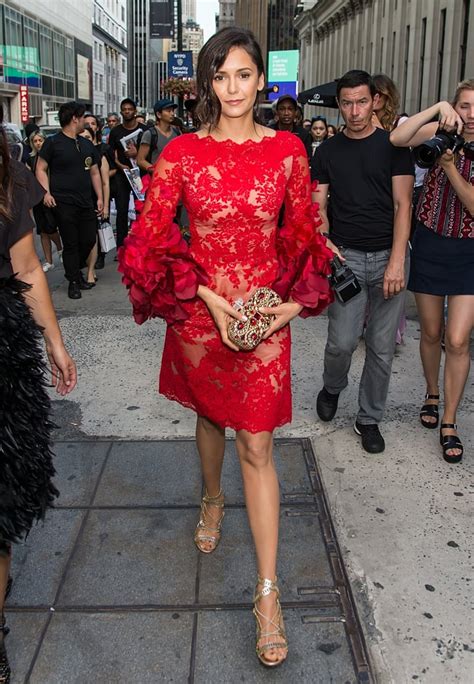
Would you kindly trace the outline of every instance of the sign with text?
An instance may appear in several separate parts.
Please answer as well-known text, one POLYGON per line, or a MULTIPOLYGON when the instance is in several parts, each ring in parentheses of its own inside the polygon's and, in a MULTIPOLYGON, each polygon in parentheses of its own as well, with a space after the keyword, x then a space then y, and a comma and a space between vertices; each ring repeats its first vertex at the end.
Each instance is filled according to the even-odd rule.
POLYGON ((275 100, 283 94, 291 95, 296 98, 297 90, 299 59, 299 50, 288 50, 286 51, 270 51, 268 58, 268 86, 279 85, 279 90, 277 93, 273 92, 269 92, 269 100, 275 100))
POLYGON ((29 114, 29 103, 28 90, 28 86, 24 85, 20 85, 19 93, 20 101, 20 115, 22 123, 28 123, 30 117, 29 114))
POLYGON ((193 54, 191 50, 179 51, 181 52, 174 51, 168 52, 168 78, 192 78, 193 74, 193 54))
POLYGON ((151 0, 150 5, 150 38, 157 39, 172 38, 174 33, 174 14, 173 10, 174 4, 173 0, 151 0))

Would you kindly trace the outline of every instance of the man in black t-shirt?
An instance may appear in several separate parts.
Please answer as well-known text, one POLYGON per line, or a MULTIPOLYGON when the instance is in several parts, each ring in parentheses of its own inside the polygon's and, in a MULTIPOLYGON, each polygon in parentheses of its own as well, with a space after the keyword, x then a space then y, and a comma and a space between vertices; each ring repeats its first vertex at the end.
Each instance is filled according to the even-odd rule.
POLYGON ((346 127, 343 132, 325 141, 311 160, 312 179, 319 181, 314 198, 319 204, 323 227, 359 280, 362 291, 344 304, 336 300, 329 309, 329 326, 324 362, 323 387, 317 398, 317 410, 321 420, 330 421, 336 413, 339 395, 347 385, 352 355, 362 334, 365 319, 367 323, 365 338, 366 356, 359 391, 359 409, 354 428, 362 438, 362 447, 371 454, 384 451, 385 444, 378 427, 384 413, 395 347, 396 331, 405 300, 405 288, 409 264, 407 249, 411 219, 411 201, 414 171, 409 150, 392 146, 387 132, 373 126, 371 119, 375 94, 375 89, 368 73, 354 70, 347 73, 338 82, 338 103, 346 127), (327 206, 329 194, 331 206, 331 226, 328 222, 327 206))
POLYGON ((69 281, 68 296, 73 299, 81 299, 81 290, 93 287, 84 280, 80 269, 84 266, 96 240, 97 218, 103 212, 103 196, 98 154, 93 144, 79 135, 84 129, 84 119, 85 107, 77 102, 69 102, 61 105, 58 115, 61 128, 61 132, 46 139, 40 151, 36 171, 37 178, 46 191, 43 204, 53 209, 63 244, 63 261, 66 277, 69 281), (97 195, 97 211, 93 208, 92 189, 97 195))
POLYGON ((115 162, 118 170, 114 178, 113 195, 115 199, 117 212, 117 247, 121 246, 128 232, 129 227, 128 214, 129 202, 131 187, 124 171, 136 164, 137 152, 142 132, 147 130, 145 125, 136 123, 137 110, 135 102, 128 97, 121 101, 120 110, 123 123, 116 126, 110 131, 108 142, 115 156, 115 162), (136 133, 134 140, 127 143, 126 150, 121 139, 136 133))
POLYGON ((310 134, 304 127, 296 125, 297 111, 298 106, 296 100, 290 95, 283 95, 277 100, 276 109, 276 113, 278 120, 269 124, 268 127, 277 130, 285 130, 293 133, 301 139, 305 147, 309 161, 312 154, 312 139, 310 134))

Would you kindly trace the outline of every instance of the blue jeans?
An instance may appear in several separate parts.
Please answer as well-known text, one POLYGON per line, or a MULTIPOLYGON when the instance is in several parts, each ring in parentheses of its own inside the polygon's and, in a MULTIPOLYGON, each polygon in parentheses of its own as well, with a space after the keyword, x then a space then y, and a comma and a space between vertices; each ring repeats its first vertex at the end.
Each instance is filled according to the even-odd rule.
MULTIPOLYGON (((383 418, 388 390, 395 347, 397 326, 405 304, 405 291, 386 301, 383 295, 383 277, 392 250, 365 252, 342 248, 341 252, 358 279, 362 289, 360 293, 344 304, 336 300, 329 308, 328 338, 325 350, 323 379, 326 390, 333 394, 339 394, 347 385, 352 355, 363 332, 364 321, 367 320, 365 339, 366 353, 364 366, 359 388, 359 411, 356 420, 362 424, 378 424, 383 418)), ((405 282, 408 278, 409 259, 408 253, 405 262, 405 282)))

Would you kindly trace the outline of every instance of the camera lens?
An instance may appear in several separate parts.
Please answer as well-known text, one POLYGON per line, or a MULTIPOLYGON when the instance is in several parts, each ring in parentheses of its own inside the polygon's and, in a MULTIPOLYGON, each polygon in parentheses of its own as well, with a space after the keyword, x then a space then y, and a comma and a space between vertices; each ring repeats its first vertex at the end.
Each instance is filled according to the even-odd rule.
POLYGON ((435 137, 416 147, 413 150, 414 157, 417 165, 422 168, 430 168, 436 161, 450 146, 450 140, 447 135, 437 134, 435 137))

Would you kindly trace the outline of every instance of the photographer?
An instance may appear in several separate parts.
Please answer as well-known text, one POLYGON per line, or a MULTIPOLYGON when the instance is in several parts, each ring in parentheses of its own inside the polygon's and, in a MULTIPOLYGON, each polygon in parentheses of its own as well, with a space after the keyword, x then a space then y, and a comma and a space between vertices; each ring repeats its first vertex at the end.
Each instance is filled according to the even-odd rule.
POLYGON ((448 297, 448 320, 445 333, 446 355, 444 385, 444 410, 439 434, 444 458, 448 463, 459 463, 463 454, 463 446, 457 434, 456 414, 468 375, 470 363, 469 344, 471 331, 474 323, 474 79, 462 81, 458 86, 452 104, 441 102, 411 117, 391 133, 390 139, 395 146, 414 147, 415 157, 424 160, 429 167, 417 209, 417 226, 413 241, 412 264, 408 287, 415 293, 421 328, 420 353, 427 385, 425 401, 420 413, 420 421, 425 428, 436 429, 439 423, 438 405, 439 401, 438 381, 444 320, 444 298, 448 297), (437 116, 438 122, 431 122, 437 116))

